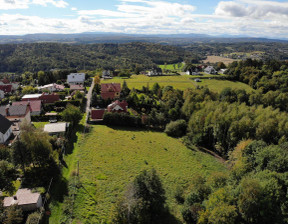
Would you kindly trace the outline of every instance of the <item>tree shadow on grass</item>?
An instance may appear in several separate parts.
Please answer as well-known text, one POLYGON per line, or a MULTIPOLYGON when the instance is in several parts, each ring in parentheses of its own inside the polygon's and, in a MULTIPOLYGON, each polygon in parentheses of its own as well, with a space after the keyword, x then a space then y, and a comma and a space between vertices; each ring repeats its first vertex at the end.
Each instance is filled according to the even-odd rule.
POLYGON ((121 126, 107 125, 108 127, 113 129, 114 130, 124 131, 137 132, 151 132, 160 133, 164 131, 161 129, 155 129, 143 127, 131 127, 121 126))
POLYGON ((171 213, 168 209, 166 209, 161 216, 162 217, 156 218, 157 219, 153 220, 153 223, 162 224, 179 224, 183 223, 172 214, 171 213))
POLYGON ((85 192, 91 199, 91 200, 95 202, 95 204, 98 204, 97 200, 93 197, 94 196, 89 193, 89 192, 82 183, 79 183, 81 189, 82 188, 85 192))
POLYGON ((85 126, 81 124, 78 124, 76 128, 71 128, 67 134, 67 140, 68 140, 66 144, 65 154, 68 154, 69 155, 73 153, 74 147, 74 142, 75 144, 78 140, 77 132, 82 133, 83 133, 83 132, 85 128, 85 126))

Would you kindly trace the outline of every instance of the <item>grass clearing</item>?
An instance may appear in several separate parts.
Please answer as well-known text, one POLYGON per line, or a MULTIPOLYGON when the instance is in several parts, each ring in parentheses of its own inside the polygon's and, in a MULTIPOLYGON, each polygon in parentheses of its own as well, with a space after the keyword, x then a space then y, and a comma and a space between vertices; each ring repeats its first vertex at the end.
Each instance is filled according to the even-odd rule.
POLYGON ((101 80, 101 83, 109 83, 114 82, 119 83, 123 83, 124 81, 125 80, 127 84, 130 89, 134 88, 137 89, 142 89, 143 86, 147 87, 152 88, 153 84, 157 82, 160 86, 165 86, 170 85, 177 89, 184 90, 188 88, 195 88, 193 81, 188 78, 192 77, 187 75, 171 76, 159 76, 151 77, 144 75, 133 75, 128 79, 124 79, 122 78, 116 77, 112 79, 108 80, 101 80))
POLYGON ((51 123, 49 122, 33 122, 34 127, 37 129, 42 129, 43 130, 45 125, 51 123))
POLYGON ((183 63, 177 63, 175 64, 169 64, 159 65, 159 67, 163 70, 179 71, 182 71, 183 67, 184 69, 185 64, 183 63))
POLYGON ((226 65, 230 65, 229 64, 235 61, 239 61, 235 59, 227 58, 219 56, 207 56, 207 59, 202 62, 207 63, 209 63, 207 62, 212 63, 222 62, 226 65))
POLYGON ((245 92, 252 92, 253 90, 250 86, 244 83, 240 82, 235 82, 227 80, 206 79, 201 79, 201 82, 197 82, 196 86, 197 85, 202 86, 206 86, 212 91, 220 93, 223 89, 229 87, 234 90, 237 89, 243 89, 247 91, 245 92))
POLYGON ((227 80, 217 80, 212 78, 217 78, 225 75, 214 75, 204 74, 201 76, 191 76, 187 75, 173 76, 162 76, 150 77, 143 75, 132 75, 130 79, 125 79, 117 77, 109 80, 101 80, 102 83, 109 83, 113 82, 122 84, 125 80, 129 88, 142 89, 143 86, 147 87, 152 88, 153 84, 157 82, 161 86, 165 86, 170 85, 177 89, 184 90, 188 88, 195 88, 197 85, 202 86, 206 86, 210 89, 215 92, 221 92, 224 88, 229 87, 233 89, 244 89, 248 92, 251 92, 253 89, 249 86, 243 83, 239 82, 234 82, 227 80), (202 82, 195 82, 194 79, 196 78, 200 78, 202 82), (212 79, 206 79, 210 77, 212 79))
MULTIPOLYGON (((188 149, 182 144, 181 140, 169 137, 163 133, 134 129, 116 129, 101 125, 97 125, 92 128, 91 132, 86 135, 85 139, 80 138, 76 145, 76 148, 67 163, 69 168, 64 172, 64 176, 68 178, 74 168, 75 169, 77 161, 80 161, 80 180, 83 186, 78 189, 78 194, 76 197, 74 211, 74 219, 73 223, 109 223, 114 204, 117 200, 118 196, 122 194, 127 184, 132 181, 141 170, 155 168, 159 175, 166 191, 167 203, 173 215, 179 219, 181 216, 180 210, 181 206, 177 204, 173 196, 177 186, 190 186, 195 175, 202 175, 206 176, 216 171, 221 171, 226 172, 226 167, 210 155, 188 149)), ((60 223, 59 215, 52 213, 51 223, 60 223)), ((54 207, 54 211, 59 214, 59 204, 58 207, 54 207)))

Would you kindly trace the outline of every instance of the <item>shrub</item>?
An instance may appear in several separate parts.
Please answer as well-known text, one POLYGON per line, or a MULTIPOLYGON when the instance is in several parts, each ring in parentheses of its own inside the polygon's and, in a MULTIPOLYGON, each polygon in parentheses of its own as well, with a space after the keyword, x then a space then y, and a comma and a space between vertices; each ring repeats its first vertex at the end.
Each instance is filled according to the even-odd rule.
POLYGON ((186 134, 187 124, 185 120, 175 120, 177 121, 172 121, 168 124, 167 124, 164 132, 168 135, 174 137, 181 137, 186 134))

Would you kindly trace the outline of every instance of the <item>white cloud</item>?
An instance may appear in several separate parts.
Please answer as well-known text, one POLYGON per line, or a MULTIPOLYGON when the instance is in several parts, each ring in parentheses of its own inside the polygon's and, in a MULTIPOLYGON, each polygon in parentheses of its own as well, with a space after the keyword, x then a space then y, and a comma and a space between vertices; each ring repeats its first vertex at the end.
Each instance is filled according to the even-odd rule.
POLYGON ((62 0, 0 0, 0 10, 4 10, 21 9, 25 9, 29 8, 30 5, 39 5, 47 7, 50 3, 51 4, 56 7, 63 8, 67 7, 69 4, 66 2, 62 0))
POLYGON ((265 1, 253 0, 247 1, 249 0, 239 0, 238 2, 232 1, 223 2, 225 1, 220 1, 215 11, 216 16, 217 15, 228 15, 232 17, 248 17, 254 19, 266 19, 270 20, 270 19, 283 17, 287 19, 288 13, 288 3, 286 2, 279 2, 265 1))
MULTIPOLYGON (((212 14, 197 14, 195 5, 185 4, 181 4, 176 0, 167 2, 163 0, 119 0, 115 10, 93 9, 78 11, 76 7, 71 7, 71 11, 77 11, 79 17, 59 19, 57 18, 51 19, 31 16, 0 14, 0 34, 14 34, 37 33, 43 32, 48 33, 77 33, 90 31, 115 32, 122 32, 142 34, 175 33, 197 33, 221 35, 225 34, 236 35, 246 35, 258 37, 269 37, 286 38, 288 35, 288 3, 270 1, 250 0, 220 1, 212 14)), ((0 9, 4 7, 1 3, 5 3, 5 7, 27 7, 31 4, 36 4, 45 6, 52 5, 56 7, 67 7, 69 4, 61 0, 0 0, 0 9)))

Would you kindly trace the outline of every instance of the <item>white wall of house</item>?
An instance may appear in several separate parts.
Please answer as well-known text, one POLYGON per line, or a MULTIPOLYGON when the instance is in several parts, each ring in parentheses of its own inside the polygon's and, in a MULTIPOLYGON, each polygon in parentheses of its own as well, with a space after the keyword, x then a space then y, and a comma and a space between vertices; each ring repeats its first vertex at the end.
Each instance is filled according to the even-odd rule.
POLYGON ((21 120, 21 119, 19 120, 23 121, 25 119, 27 119, 25 120, 29 123, 31 123, 31 115, 30 110, 29 110, 25 117, 24 118, 24 119, 21 120))
POLYGON ((2 134, 0 131, 0 143, 4 143, 8 140, 12 133, 12 131, 11 127, 10 127, 5 134, 2 134))
POLYGON ((5 95, 4 91, 0 90, 0 99, 2 99, 6 96, 5 95))

